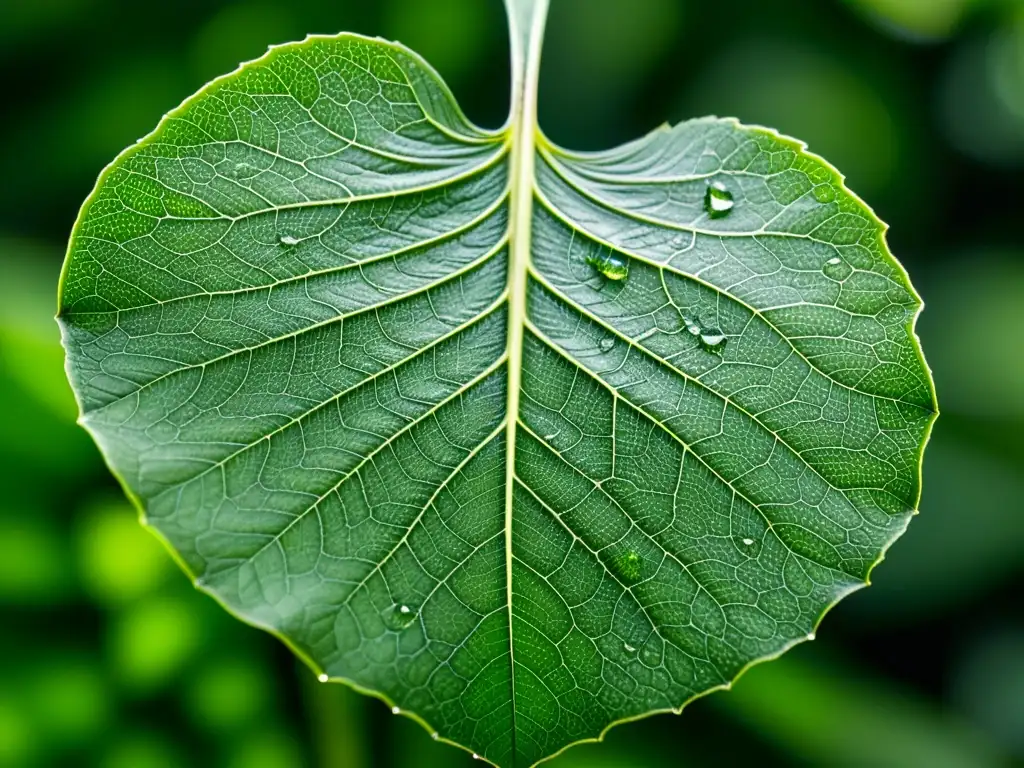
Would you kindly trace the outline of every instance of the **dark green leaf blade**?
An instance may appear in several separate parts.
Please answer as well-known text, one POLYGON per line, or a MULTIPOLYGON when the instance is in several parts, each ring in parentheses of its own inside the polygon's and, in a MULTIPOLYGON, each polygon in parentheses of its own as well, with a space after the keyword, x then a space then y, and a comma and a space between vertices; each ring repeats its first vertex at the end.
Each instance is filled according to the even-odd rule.
POLYGON ((504 402, 507 152, 504 135, 483 133, 465 123, 436 75, 400 46, 344 35, 275 49, 260 61, 214 83, 165 119, 158 131, 122 155, 104 174, 75 231, 63 283, 61 314, 70 374, 83 409, 82 421, 98 440, 111 466, 144 507, 146 521, 171 544, 198 582, 246 620, 278 633, 319 669, 381 694, 422 716, 445 735, 505 761, 511 749, 506 590, 498 572, 504 551, 502 485, 504 402))
POLYGON ((281 47, 202 90, 104 171, 76 226, 62 283, 60 320, 82 418, 153 529, 168 541, 198 583, 241 617, 282 637, 327 678, 342 679, 421 719, 434 733, 501 765, 530 765, 621 720, 677 708, 806 637, 835 600, 860 585, 917 506, 920 454, 935 412, 931 383, 912 330, 920 303, 885 247, 883 227, 829 166, 789 139, 724 120, 693 121, 610 152, 572 155, 539 138, 534 152, 516 106, 506 130, 488 133, 469 124, 436 74, 414 54, 395 44, 345 34, 281 47))
POLYGON ((538 165, 522 403, 517 476, 519 497, 514 522, 513 636, 516 691, 550 704, 531 717, 552 737, 536 753, 547 753, 567 739, 592 738, 607 723, 673 709, 714 688, 725 687, 754 660, 766 659, 809 637, 830 605, 867 582, 869 571, 910 520, 919 499, 921 452, 935 414, 931 382, 912 329, 920 302, 885 246, 883 225, 844 186, 837 172, 795 141, 729 120, 705 119, 663 129, 615 151, 581 155, 542 144, 538 165), (562 669, 570 658, 584 667, 573 675, 562 669))

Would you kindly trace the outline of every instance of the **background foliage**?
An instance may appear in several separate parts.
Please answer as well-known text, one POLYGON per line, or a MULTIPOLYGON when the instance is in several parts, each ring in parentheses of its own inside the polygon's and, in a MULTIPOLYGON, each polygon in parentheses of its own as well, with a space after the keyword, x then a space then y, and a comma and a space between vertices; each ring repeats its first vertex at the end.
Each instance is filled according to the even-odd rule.
MULTIPOLYGON (((1024 555, 1024 246, 1019 233, 1024 144, 1024 6, 1017 0, 847 0, 705 3, 674 0, 554 0, 541 93, 541 123, 554 141, 579 149, 609 147, 639 135, 660 122, 709 113, 734 115, 796 135, 847 173, 850 185, 891 224, 890 243, 929 305, 919 327, 944 408, 926 460, 922 513, 875 574, 876 586, 850 597, 829 616, 816 641, 749 673, 733 690, 695 703, 682 718, 662 716, 613 730, 606 745, 574 748, 552 766, 778 765, 982 767, 1024 765, 1024 555)), ((262 53, 267 44, 345 29, 400 39, 436 64, 473 120, 497 127, 507 112, 507 48, 499 0, 251 0, 183 0, 157 19, 124 0, 15 0, 0 4, 0 70, 6 89, 0 126, 0 399, 0 766, 84 765, 116 768, 454 765, 463 756, 433 743, 418 726, 339 686, 318 686, 277 642, 236 622, 191 588, 156 541, 141 529, 75 418, 52 314, 63 245, 77 210, 102 166, 208 79, 262 53)))

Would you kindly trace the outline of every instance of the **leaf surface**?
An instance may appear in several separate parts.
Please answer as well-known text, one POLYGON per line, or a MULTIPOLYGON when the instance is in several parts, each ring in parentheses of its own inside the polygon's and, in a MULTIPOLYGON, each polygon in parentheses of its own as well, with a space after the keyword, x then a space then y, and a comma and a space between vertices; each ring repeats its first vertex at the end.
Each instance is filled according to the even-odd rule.
POLYGON ((622 720, 675 709, 808 636, 834 601, 859 586, 917 507, 921 450, 935 413, 931 383, 912 330, 920 302, 884 243, 884 228, 832 168, 791 139, 724 119, 693 120, 611 151, 578 155, 553 146, 536 128, 534 91, 546 2, 512 0, 513 110, 506 128, 488 132, 469 124, 432 68, 401 45, 344 34, 282 46, 201 90, 107 168, 80 215, 63 275, 59 317, 83 420, 127 490, 198 583, 243 619, 278 634, 326 678, 340 678, 419 718, 437 735, 500 765, 529 766, 622 720))

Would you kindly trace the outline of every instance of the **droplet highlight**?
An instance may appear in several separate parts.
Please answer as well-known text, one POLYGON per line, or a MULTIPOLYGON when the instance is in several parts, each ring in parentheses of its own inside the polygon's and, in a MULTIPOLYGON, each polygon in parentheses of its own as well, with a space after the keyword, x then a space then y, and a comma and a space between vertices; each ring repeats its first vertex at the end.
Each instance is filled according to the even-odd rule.
POLYGON ((705 193, 704 207, 709 217, 713 219, 722 218, 728 215, 732 210, 735 204, 733 195, 721 181, 714 181, 709 184, 705 193))
POLYGON ((281 245, 288 246, 294 246, 299 244, 300 240, 293 236, 288 234, 279 236, 279 241, 281 245))
POLYGON ((384 620, 389 629, 397 631, 403 630, 410 626, 416 618, 416 613, 410 606, 403 604, 397 604, 388 609, 384 614, 384 620))
POLYGON ((636 648, 628 643, 624 643, 623 647, 626 652, 630 654, 631 654, 636 652, 636 648))
POLYGON ((396 715, 400 714, 401 710, 398 706, 393 706, 391 710, 392 714, 396 715))
POLYGON ((323 673, 319 675, 318 676, 318 681, 321 683, 327 683, 329 680, 328 674, 323 673))
POLYGON ((743 540, 742 538, 742 543, 746 546, 751 546, 755 543, 753 539, 749 538, 744 538, 743 540))
POLYGON ((628 276, 629 269, 628 260, 619 254, 608 252, 588 256, 585 262, 598 271, 606 278, 613 281, 620 281, 625 280, 628 276))
POLYGON ((843 259, 837 256, 826 261, 821 270, 825 276, 836 281, 842 281, 848 278, 852 274, 853 270, 843 259))
POLYGON ((704 350, 720 355, 728 340, 726 336, 720 329, 704 325, 694 318, 686 317, 682 317, 683 321, 688 332, 697 338, 699 344, 704 350))
POLYGON ((725 335, 717 329, 703 331, 700 335, 700 341, 703 346, 710 351, 719 351, 724 345, 727 339, 725 335))
POLYGON ((615 339, 612 337, 606 337, 599 342, 599 349, 603 352, 607 352, 611 350, 615 345, 615 339))

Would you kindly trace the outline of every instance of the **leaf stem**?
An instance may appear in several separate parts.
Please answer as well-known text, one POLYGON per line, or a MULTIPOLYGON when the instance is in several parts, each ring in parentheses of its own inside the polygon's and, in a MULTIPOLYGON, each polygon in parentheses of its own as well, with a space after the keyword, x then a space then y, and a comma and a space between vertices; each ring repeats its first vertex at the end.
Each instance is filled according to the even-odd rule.
POLYGON ((531 131, 536 125, 536 93, 543 36, 550 0, 505 0, 510 32, 512 72, 512 100, 511 119, 514 124, 527 122, 518 119, 526 116, 522 110, 532 109, 534 120, 530 125, 531 131))

